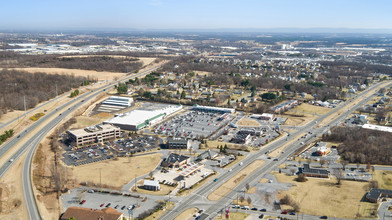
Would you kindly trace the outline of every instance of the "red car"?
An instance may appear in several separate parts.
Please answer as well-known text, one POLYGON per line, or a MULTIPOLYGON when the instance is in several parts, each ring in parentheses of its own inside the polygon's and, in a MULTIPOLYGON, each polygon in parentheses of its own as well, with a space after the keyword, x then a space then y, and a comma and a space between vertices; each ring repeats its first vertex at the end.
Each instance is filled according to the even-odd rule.
POLYGON ((287 214, 289 212, 285 211, 282 211, 281 214, 287 214))
POLYGON ((82 200, 80 203, 81 205, 85 203, 86 201, 87 200, 82 200))
POLYGON ((99 206, 102 207, 106 204, 104 203, 103 203, 99 206))

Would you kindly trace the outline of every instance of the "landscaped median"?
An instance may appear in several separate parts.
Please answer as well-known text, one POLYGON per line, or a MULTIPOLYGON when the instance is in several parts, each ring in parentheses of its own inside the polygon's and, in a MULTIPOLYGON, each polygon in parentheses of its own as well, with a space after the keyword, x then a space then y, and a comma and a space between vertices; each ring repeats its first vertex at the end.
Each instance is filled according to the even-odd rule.
POLYGON ((209 194, 207 198, 210 200, 214 201, 222 199, 223 197, 231 191, 239 184, 249 175, 265 164, 265 161, 261 160, 257 160, 252 163, 243 169, 230 179, 215 190, 209 194))

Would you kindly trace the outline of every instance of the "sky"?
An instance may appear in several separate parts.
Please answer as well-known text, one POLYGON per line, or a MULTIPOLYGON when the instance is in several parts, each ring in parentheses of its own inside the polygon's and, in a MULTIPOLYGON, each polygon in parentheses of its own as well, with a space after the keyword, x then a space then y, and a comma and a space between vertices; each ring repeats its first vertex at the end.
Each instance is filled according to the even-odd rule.
POLYGON ((65 0, 61 1, 53 0, 0 0, 2 9, 0 15, 0 30, 91 30, 122 29, 126 30, 177 29, 254 29, 277 28, 340 28, 363 29, 392 29, 392 0, 386 0, 65 0))

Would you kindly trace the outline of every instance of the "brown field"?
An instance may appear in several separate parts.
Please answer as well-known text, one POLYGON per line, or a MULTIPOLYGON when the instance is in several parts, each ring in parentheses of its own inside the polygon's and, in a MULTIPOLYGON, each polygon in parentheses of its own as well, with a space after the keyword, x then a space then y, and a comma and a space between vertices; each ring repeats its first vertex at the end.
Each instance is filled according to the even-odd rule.
POLYGON ((237 185, 241 182, 250 174, 265 164, 265 161, 261 160, 257 160, 252 163, 243 169, 230 179, 215 190, 209 194, 207 198, 210 200, 214 201, 218 200, 222 198, 228 193, 237 185))
POLYGON ((31 73, 39 72, 43 72, 49 74, 71 75, 86 77, 88 76, 93 77, 98 79, 98 81, 113 80, 113 79, 122 77, 127 73, 106 72, 108 71, 102 72, 100 72, 92 70, 69 69, 63 68, 46 68, 31 67, 27 68, 12 68, 12 69, 30 72, 31 73))
POLYGON ((307 103, 302 103, 304 104, 299 105, 293 109, 292 109, 288 112, 292 111, 293 112, 298 112, 308 114, 314 114, 323 115, 331 111, 333 109, 324 107, 312 105, 307 103))
POLYGON ((260 183, 267 183, 268 181, 268 179, 267 178, 263 178, 258 181, 260 183))
POLYGON ((260 123, 257 121, 253 119, 243 118, 237 122, 237 125, 244 126, 260 126, 260 123))
POLYGON ((188 209, 184 211, 175 218, 174 220, 182 220, 191 219, 194 214, 198 212, 198 209, 196 208, 191 208, 189 209, 188 209))
MULTIPOLYGON (((355 218, 359 208, 362 204, 360 201, 366 192, 365 188, 368 183, 364 182, 346 181, 342 181, 342 185, 338 186, 336 184, 336 179, 326 179, 308 178, 308 182, 298 182, 294 181, 295 176, 288 176, 285 174, 280 174, 274 171, 274 174, 279 182, 286 183, 291 183, 295 185, 288 191, 281 192, 278 197, 281 198, 287 194, 291 195, 294 200, 300 202, 300 209, 302 213, 313 215, 322 216, 320 215, 335 216, 341 218, 355 218)), ((363 213, 363 217, 370 216, 370 214, 363 213)))
POLYGON ((255 187, 250 187, 252 188, 248 188, 250 189, 245 192, 249 194, 255 194, 253 193, 257 192, 257 188, 255 187))
POLYGON ((141 156, 131 157, 129 162, 129 158, 118 158, 118 160, 109 160, 98 162, 76 167, 71 167, 70 170, 72 170, 73 177, 79 182, 93 182, 99 185, 100 181, 100 170, 102 171, 101 175, 102 183, 110 186, 119 187, 128 183, 137 176, 141 176, 147 174, 155 168, 159 163, 161 154, 156 154, 141 156))
MULTIPOLYGON (((240 149, 244 150, 249 149, 248 147, 240 144, 236 144, 224 142, 218 141, 207 141, 208 148, 211 149, 217 149, 217 147, 222 145, 223 147, 226 144, 229 149, 240 149)), ((205 144, 203 144, 203 147, 205 147, 205 144)))
MULTIPOLYGON (((131 58, 131 57, 119 55, 70 55, 68 56, 62 56, 59 58, 78 58, 95 57, 108 57, 122 59, 128 58, 127 59, 131 58)), ((144 57, 135 57, 135 59, 138 59, 143 62, 143 66, 145 66, 152 63, 156 58, 144 57)))
POLYGON ((383 189, 387 189, 392 190, 392 171, 375 170, 373 175, 373 179, 377 181, 378 183, 379 188, 383 189))

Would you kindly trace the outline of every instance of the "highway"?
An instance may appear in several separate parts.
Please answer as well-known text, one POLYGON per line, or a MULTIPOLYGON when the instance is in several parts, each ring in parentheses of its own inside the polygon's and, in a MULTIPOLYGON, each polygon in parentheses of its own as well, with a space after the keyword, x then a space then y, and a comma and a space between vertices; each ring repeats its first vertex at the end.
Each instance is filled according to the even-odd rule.
MULTIPOLYGON (((232 201, 236 198, 238 192, 243 192, 246 183, 253 185, 266 174, 270 172, 285 161, 291 155, 296 151, 303 146, 299 142, 309 142, 313 140, 317 137, 328 131, 329 127, 335 125, 343 120, 357 108, 363 105, 376 95, 374 94, 359 102, 352 107, 347 111, 339 115, 333 120, 328 122, 323 126, 317 128, 317 125, 323 121, 326 118, 345 107, 345 103, 343 103, 330 112, 301 127, 301 129, 291 134, 290 137, 277 139, 264 147, 263 149, 256 153, 251 154, 242 160, 243 164, 242 166, 237 165, 232 168, 232 172, 223 172, 218 177, 218 181, 207 183, 198 189, 193 193, 176 204, 175 208, 165 213, 160 219, 164 220, 169 219, 173 219, 183 211, 189 208, 196 207, 195 203, 199 203, 201 198, 204 199, 213 191, 232 177, 245 167, 261 157, 268 151, 270 152, 278 148, 297 137, 301 133, 310 131, 314 134, 305 139, 301 139, 296 141, 285 149, 284 153, 279 156, 277 161, 268 160, 265 165, 246 177, 246 178, 221 199, 217 201, 209 201, 205 199, 207 209, 200 219, 213 218, 220 213, 222 209, 230 205, 232 201)), ((379 83, 358 94, 356 98, 361 97, 369 92, 374 88, 380 85, 379 83)), ((350 100, 347 102, 351 102, 355 100, 350 100)), ((390 83, 385 86, 392 85, 390 83)))
POLYGON ((34 132, 34 129, 45 122, 48 123, 35 134, 33 138, 22 145, 22 147, 17 150, 0 168, 0 178, 3 177, 8 170, 15 162, 18 158, 22 156, 25 151, 29 150, 23 165, 22 181, 26 204, 30 220, 31 219, 42 219, 37 206, 33 190, 31 179, 31 164, 34 153, 38 145, 44 136, 49 132, 66 117, 71 113, 93 98, 102 93, 107 89, 111 88, 118 83, 137 77, 142 77, 159 68, 159 66, 151 68, 136 74, 132 74, 125 77, 124 78, 103 86, 90 92, 87 92, 64 104, 34 123, 22 132, 16 135, 9 141, 0 148, 0 155, 4 155, 6 153, 24 137, 34 132), (55 118, 48 122, 47 121, 51 116, 56 116, 55 118), (60 111, 68 107, 68 109, 63 112, 60 111))

